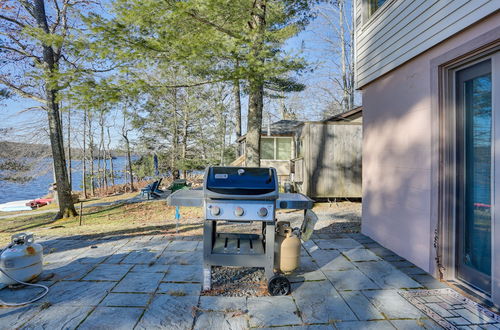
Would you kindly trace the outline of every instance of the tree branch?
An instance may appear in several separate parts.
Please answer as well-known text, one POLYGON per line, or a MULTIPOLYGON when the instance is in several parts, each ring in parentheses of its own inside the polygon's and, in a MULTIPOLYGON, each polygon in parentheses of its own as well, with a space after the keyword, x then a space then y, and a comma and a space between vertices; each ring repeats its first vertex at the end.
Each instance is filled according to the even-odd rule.
POLYGON ((0 14, 0 19, 3 20, 13 23, 23 28, 27 27, 26 26, 26 25, 20 22, 13 18, 8 17, 0 14))
POLYGON ((240 39, 242 38, 238 35, 229 30, 222 27, 202 17, 199 17, 196 13, 196 12, 191 11, 186 13, 194 19, 202 23, 212 27, 219 31, 220 32, 224 33, 236 39, 240 39))
POLYGON ((41 62, 40 58, 32 54, 30 54, 23 50, 14 48, 7 46, 0 45, 0 49, 2 49, 22 55, 29 58, 33 58, 37 63, 41 63, 41 62))
POLYGON ((54 22, 50 28, 51 32, 51 33, 55 33, 56 30, 61 20, 61 11, 59 6, 57 0, 53 0, 55 10, 56 14, 56 18, 54 22))
POLYGON ((156 86, 150 85, 150 87, 154 87, 173 88, 184 88, 195 87, 204 85, 211 84, 224 81, 226 80, 215 80, 213 81, 206 81, 188 84, 170 85, 164 85, 156 86))
POLYGON ((0 84, 2 84, 13 90, 13 92, 19 95, 19 96, 32 99, 43 104, 47 104, 46 100, 35 95, 27 92, 22 89, 22 86, 17 86, 8 81, 1 77, 0 78, 0 84))

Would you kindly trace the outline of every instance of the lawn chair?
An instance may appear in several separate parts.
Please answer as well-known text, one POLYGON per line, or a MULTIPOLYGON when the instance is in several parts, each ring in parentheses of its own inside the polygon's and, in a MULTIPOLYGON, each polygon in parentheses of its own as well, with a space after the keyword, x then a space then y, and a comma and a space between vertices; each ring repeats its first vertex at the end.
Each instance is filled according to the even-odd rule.
POLYGON ((155 181, 144 188, 141 189, 141 196, 142 196, 146 195, 148 200, 152 197, 154 198, 158 198, 161 197, 159 193, 161 193, 161 191, 159 191, 158 187, 161 181, 162 180, 158 180, 156 181, 155 181))
POLYGON ((158 188, 161 186, 161 185, 163 178, 160 178, 158 181, 158 183, 156 189, 155 188, 154 192, 162 194, 160 193, 164 193, 164 191, 158 188))

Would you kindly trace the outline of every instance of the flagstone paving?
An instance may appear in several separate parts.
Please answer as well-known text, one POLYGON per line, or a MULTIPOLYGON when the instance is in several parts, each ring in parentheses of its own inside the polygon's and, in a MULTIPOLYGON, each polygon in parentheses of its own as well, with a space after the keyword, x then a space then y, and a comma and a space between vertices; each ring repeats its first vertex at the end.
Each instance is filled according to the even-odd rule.
MULTIPOLYGON (((42 242, 45 252, 45 270, 41 277, 50 290, 48 295, 32 305, 0 308, 0 329, 30 328, 45 329, 236 329, 261 328, 297 330, 302 329, 435 329, 442 328, 423 312, 426 308, 449 321, 455 326, 470 329, 500 329, 500 322, 464 305, 444 304, 442 298, 427 294, 417 300, 418 304, 410 303, 411 299, 405 298, 400 293, 423 289, 438 289, 448 287, 431 277, 422 270, 361 234, 322 234, 303 244, 301 267, 289 278, 292 283, 292 294, 284 297, 241 297, 201 296, 201 281, 202 245, 198 239, 174 239, 160 236, 118 237, 102 240, 51 238, 42 242)), ((0 300, 19 302, 35 295, 39 288, 4 288, 0 293, 0 300)))

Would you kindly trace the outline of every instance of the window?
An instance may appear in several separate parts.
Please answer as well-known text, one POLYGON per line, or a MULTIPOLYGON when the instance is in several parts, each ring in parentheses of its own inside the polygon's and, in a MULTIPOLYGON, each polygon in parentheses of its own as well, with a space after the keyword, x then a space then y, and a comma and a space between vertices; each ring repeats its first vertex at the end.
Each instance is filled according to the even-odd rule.
POLYGON ((378 9, 388 0, 366 0, 367 8, 367 13, 368 18, 372 16, 376 11, 378 9))
POLYGON ((274 138, 261 138, 261 159, 274 159, 275 150, 274 145, 274 138))
POLYGON ((292 138, 288 137, 261 137, 261 159, 266 160, 290 160, 292 155, 292 138))
POLYGON ((291 139, 289 138, 277 138, 276 141, 277 150, 276 153, 276 159, 279 160, 290 160, 291 158, 291 139))

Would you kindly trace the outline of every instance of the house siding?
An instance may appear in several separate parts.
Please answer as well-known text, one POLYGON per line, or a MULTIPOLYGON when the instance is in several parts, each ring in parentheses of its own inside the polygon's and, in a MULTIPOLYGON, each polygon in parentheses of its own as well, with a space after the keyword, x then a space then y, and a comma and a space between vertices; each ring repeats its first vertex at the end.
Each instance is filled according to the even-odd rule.
POLYGON ((363 87, 363 164, 362 168, 363 186, 363 209, 362 232, 427 271, 436 274, 433 245, 434 231, 437 226, 437 216, 433 209, 437 203, 432 200, 436 165, 436 158, 432 135, 433 119, 433 92, 431 82, 431 62, 443 54, 457 48, 486 33, 490 32, 499 26, 500 14, 497 12, 464 30, 363 87))
POLYGON ((356 87, 360 88, 380 77, 478 21, 500 9, 500 1, 492 0, 389 0, 370 18, 363 23, 362 10, 363 0, 356 0, 355 7, 356 39, 355 64, 356 87))

